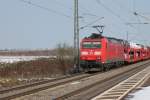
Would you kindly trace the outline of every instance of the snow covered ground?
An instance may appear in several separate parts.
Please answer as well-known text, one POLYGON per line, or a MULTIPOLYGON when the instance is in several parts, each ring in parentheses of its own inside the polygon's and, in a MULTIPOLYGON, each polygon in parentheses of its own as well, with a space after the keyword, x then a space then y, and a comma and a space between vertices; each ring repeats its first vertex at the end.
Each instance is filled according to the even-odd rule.
POLYGON ((142 87, 144 88, 134 93, 128 95, 133 96, 133 98, 125 99, 126 100, 150 100, 150 86, 148 87, 142 87))
POLYGON ((22 61, 26 61, 35 60, 39 58, 48 58, 51 56, 0 56, 0 63, 12 63, 22 61))

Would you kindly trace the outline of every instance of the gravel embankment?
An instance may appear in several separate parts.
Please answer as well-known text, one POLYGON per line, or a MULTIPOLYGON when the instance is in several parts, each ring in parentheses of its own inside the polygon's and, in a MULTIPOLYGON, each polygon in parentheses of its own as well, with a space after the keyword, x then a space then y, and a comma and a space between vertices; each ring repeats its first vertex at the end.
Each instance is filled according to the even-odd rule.
POLYGON ((147 87, 150 86, 150 78, 144 83, 143 87, 147 87))
POLYGON ((54 98, 58 97, 71 92, 79 89, 89 85, 92 84, 96 83, 97 82, 102 81, 111 77, 118 75, 122 73, 130 70, 137 67, 138 66, 142 65, 147 62, 148 62, 150 61, 146 61, 144 62, 139 63, 132 65, 128 65, 130 66, 123 67, 116 69, 103 73, 93 76, 83 79, 69 83, 59 86, 45 90, 41 91, 37 93, 22 97, 21 97, 17 99, 13 99, 16 100, 44 100, 42 99, 46 100, 50 100, 54 98))

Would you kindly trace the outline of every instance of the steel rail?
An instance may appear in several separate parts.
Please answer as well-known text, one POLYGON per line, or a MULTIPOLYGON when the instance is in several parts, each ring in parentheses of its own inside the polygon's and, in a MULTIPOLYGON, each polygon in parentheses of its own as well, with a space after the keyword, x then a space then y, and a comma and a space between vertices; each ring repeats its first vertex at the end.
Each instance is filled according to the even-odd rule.
POLYGON ((12 91, 26 88, 31 87, 37 85, 39 85, 47 83, 56 81, 68 78, 70 78, 76 76, 78 76, 84 73, 79 73, 81 74, 76 74, 64 76, 52 79, 48 80, 46 80, 35 82, 25 84, 11 87, 9 88, 5 88, 0 90, 0 94, 2 94, 12 91))
POLYGON ((50 80, 43 81, 39 82, 35 82, 30 84, 24 85, 13 87, 8 89, 0 90, 0 100, 6 100, 11 99, 22 96, 37 92, 43 90, 54 87, 65 84, 66 83, 71 82, 77 80, 78 80, 92 76, 97 75, 95 74, 99 74, 100 73, 90 74, 85 74, 81 73, 83 74, 77 74, 69 76, 58 78, 50 80))
MULTIPOLYGON (((98 74, 100 73, 94 73, 96 74, 91 74, 93 75, 89 74, 77 75, 78 76, 74 75, 74 77, 69 76, 68 78, 57 79, 51 80, 51 82, 46 83, 42 83, 42 81, 40 85, 37 81, 37 84, 27 85, 27 87, 25 86, 19 87, 18 85, 18 88, 10 89, 10 91, 8 90, 7 89, 5 93, 2 93, 2 90, 0 96, 0 100, 6 100, 20 97, 21 96, 22 96, 35 93, 39 91, 46 90, 44 89, 52 88, 58 86, 74 81, 82 79, 93 76, 98 74)), ((138 65, 141 66, 141 65, 142 64, 138 65)), ((92 88, 92 85, 91 86, 92 88)))
MULTIPOLYGON (((97 87, 101 85, 103 86, 98 90, 102 90, 104 91, 100 91, 103 92, 108 89, 114 85, 115 85, 124 80, 129 77, 130 77, 140 71, 144 68, 148 66, 150 63, 148 63, 150 62, 146 63, 142 65, 140 65, 136 67, 129 71, 125 71, 124 73, 121 73, 117 75, 113 76, 102 81, 102 80, 99 81, 95 83, 85 87, 79 89, 72 92, 59 97, 55 98, 55 100, 66 100, 64 99, 70 100, 74 100, 78 99, 76 100, 83 98, 81 99, 84 100, 88 100, 88 99, 93 97, 94 96, 90 97, 89 97, 85 99, 85 97, 81 95, 79 94, 85 94, 83 93, 94 87, 97 87), (108 87, 104 89, 105 90, 101 89, 102 88, 103 88, 106 83, 108 86, 108 87), (115 80, 114 83, 110 84, 110 83, 114 81, 111 80, 115 80), (123 79, 123 80, 119 80, 122 79, 123 79), (81 96, 81 98, 79 97, 81 96)), ((93 92, 95 91, 93 91, 88 94, 91 94, 93 92)), ((98 94, 94 95, 96 94, 93 95, 95 96, 98 94)), ((87 93, 86 95, 88 95, 87 93)))
POLYGON ((92 99, 93 100, 109 100, 107 99, 112 100, 121 100, 130 92, 140 85, 144 83, 147 79, 148 77, 149 79, 150 72, 149 74, 150 70, 150 66, 148 67, 143 70, 132 76, 126 80, 120 83, 106 91, 98 96, 92 99))

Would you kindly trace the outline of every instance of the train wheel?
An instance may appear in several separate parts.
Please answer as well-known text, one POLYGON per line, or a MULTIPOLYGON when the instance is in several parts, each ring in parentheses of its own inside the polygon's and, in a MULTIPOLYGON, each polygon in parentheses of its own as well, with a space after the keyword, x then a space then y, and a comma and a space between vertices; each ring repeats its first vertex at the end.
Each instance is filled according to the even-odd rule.
POLYGON ((105 71, 105 67, 103 63, 101 66, 101 71, 104 72, 105 71))
POLYGON ((117 68, 120 67, 120 62, 116 62, 115 65, 117 68))
POLYGON ((105 71, 109 71, 110 69, 110 65, 109 64, 105 64, 105 68, 104 69, 105 71))

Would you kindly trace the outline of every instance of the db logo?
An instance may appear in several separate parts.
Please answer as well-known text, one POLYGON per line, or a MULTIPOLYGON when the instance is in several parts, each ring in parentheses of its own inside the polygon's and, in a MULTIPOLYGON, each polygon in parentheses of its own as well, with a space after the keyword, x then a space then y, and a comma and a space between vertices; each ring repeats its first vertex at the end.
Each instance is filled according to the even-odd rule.
POLYGON ((89 54, 92 55, 94 54, 93 51, 90 51, 89 54))
POLYGON ((89 55, 93 55, 94 54, 93 50, 90 50, 89 53, 89 55))

